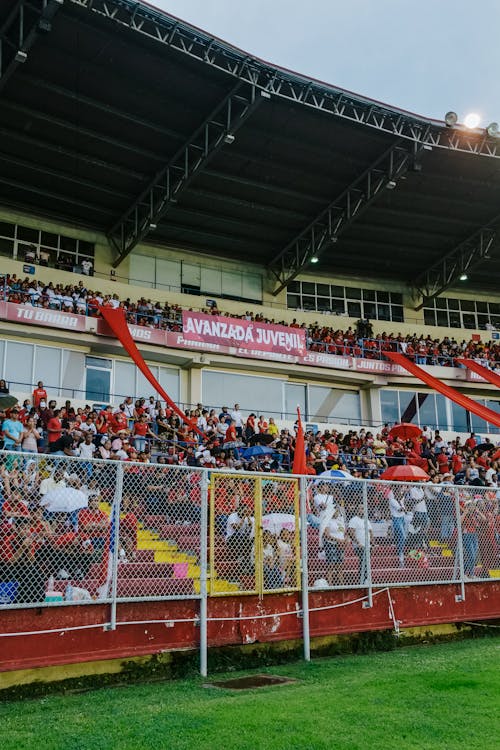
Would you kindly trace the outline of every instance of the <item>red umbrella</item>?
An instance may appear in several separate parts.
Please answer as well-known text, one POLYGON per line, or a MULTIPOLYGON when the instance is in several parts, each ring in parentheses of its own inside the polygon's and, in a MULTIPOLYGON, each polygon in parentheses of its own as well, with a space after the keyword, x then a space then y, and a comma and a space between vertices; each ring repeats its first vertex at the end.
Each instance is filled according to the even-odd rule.
POLYGON ((422 434, 422 430, 418 426, 411 423, 403 423, 395 425, 390 431, 389 434, 392 438, 401 438, 404 440, 408 440, 419 437, 422 434))
POLYGON ((424 482, 429 480, 429 475, 424 470, 417 466, 411 465, 396 465, 398 466, 393 466, 387 469, 380 475, 379 479, 411 482, 424 482))

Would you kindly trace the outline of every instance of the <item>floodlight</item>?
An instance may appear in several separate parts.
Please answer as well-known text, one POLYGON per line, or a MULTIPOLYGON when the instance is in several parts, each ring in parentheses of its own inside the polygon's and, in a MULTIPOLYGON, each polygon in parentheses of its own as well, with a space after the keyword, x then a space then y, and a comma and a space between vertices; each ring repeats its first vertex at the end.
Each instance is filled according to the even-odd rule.
POLYGON ((448 111, 445 116, 444 120, 447 127, 453 127, 457 124, 458 120, 458 114, 453 111, 448 111))
POLYGON ((314 263, 312 264, 318 263, 319 259, 316 255, 313 255, 311 258, 311 263, 314 263))
POLYGON ((27 54, 26 52, 22 50, 18 50, 15 55, 15 61, 19 63, 25 63, 27 59, 27 54))
POLYGON ((468 277, 466 273, 462 273, 459 278, 460 281, 467 281, 468 277))
POLYGON ((395 180, 389 180, 386 185, 386 188, 390 190, 391 190, 395 189, 396 185, 397 184, 395 180))
POLYGON ((233 134, 229 133, 224 136, 224 143, 230 145, 235 142, 235 137, 233 134))
POLYGON ((469 129, 474 129, 478 127, 481 119, 479 114, 473 112, 467 114, 464 119, 464 125, 469 129))
POLYGON ((150 230, 156 230, 157 226, 157 224, 152 222, 150 222, 149 227, 150 230))
POLYGON ((492 122, 486 127, 486 131, 489 136, 494 137, 498 136, 499 132, 499 124, 496 122, 492 122))

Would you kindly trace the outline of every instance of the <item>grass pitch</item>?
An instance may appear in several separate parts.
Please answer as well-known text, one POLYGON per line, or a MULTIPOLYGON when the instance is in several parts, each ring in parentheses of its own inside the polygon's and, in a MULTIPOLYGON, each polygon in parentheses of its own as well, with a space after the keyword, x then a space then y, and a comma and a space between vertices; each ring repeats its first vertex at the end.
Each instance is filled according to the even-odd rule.
POLYGON ((82 694, 61 695, 0 705, 1 749, 6 750, 226 750, 373 750, 494 750, 500 746, 500 638, 487 638, 436 645, 409 647, 386 653, 313 660, 311 664, 300 663, 258 671, 292 677, 299 681, 285 686, 235 692, 202 687, 205 680, 196 677, 188 680, 102 689, 82 694))

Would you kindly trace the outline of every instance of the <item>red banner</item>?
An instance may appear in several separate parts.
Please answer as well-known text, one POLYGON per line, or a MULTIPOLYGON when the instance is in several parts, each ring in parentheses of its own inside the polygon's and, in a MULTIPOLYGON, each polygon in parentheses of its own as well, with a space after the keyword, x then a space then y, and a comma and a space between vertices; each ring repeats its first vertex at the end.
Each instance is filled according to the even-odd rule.
POLYGON ((50 327, 55 328, 61 328, 72 331, 86 331, 86 317, 83 315, 78 315, 71 313, 67 313, 62 311, 13 303, 4 303, 5 309, 2 313, 2 317, 6 318, 9 322, 17 322, 25 324, 50 327))
POLYGON ((183 337, 185 341, 222 345, 226 347, 236 347, 240 350, 273 352, 300 357, 306 353, 306 333, 304 329, 245 320, 246 319, 229 318, 190 311, 183 311, 183 337))

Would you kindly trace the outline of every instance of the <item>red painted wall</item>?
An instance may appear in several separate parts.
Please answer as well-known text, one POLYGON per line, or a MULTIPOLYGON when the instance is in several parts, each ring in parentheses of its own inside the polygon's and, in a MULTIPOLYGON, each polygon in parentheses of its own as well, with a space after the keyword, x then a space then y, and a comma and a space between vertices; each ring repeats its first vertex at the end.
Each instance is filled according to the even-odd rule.
MULTIPOLYGON (((57 630, 53 633, 0 637, 0 671, 145 655, 183 648, 197 647, 199 642, 199 626, 190 622, 120 625, 113 631, 100 627, 73 631, 68 628, 86 625, 99 625, 109 620, 109 607, 105 605, 82 605, 33 609, 5 610, 0 612, 0 633, 26 633, 43 630, 57 630)), ((209 646, 236 645, 260 641, 267 642, 301 638, 303 622, 297 614, 301 597, 296 594, 266 595, 261 601, 256 596, 211 598, 208 602, 209 618, 231 618, 208 623, 209 646), (272 614, 271 618, 259 619, 262 614, 272 614)), ((458 602, 454 599, 461 589, 455 585, 436 585, 394 588, 390 590, 395 616, 401 628, 431 624, 500 618, 500 582, 466 584, 466 601, 458 602)), ((387 590, 374 596, 372 608, 363 608, 363 602, 348 603, 366 594, 357 590, 314 592, 310 593, 310 637, 393 628, 387 590), (328 609, 313 610, 332 605, 347 605, 328 609)), ((118 606, 117 621, 125 623, 147 620, 188 620, 198 615, 199 601, 183 601, 126 603, 118 606)))

